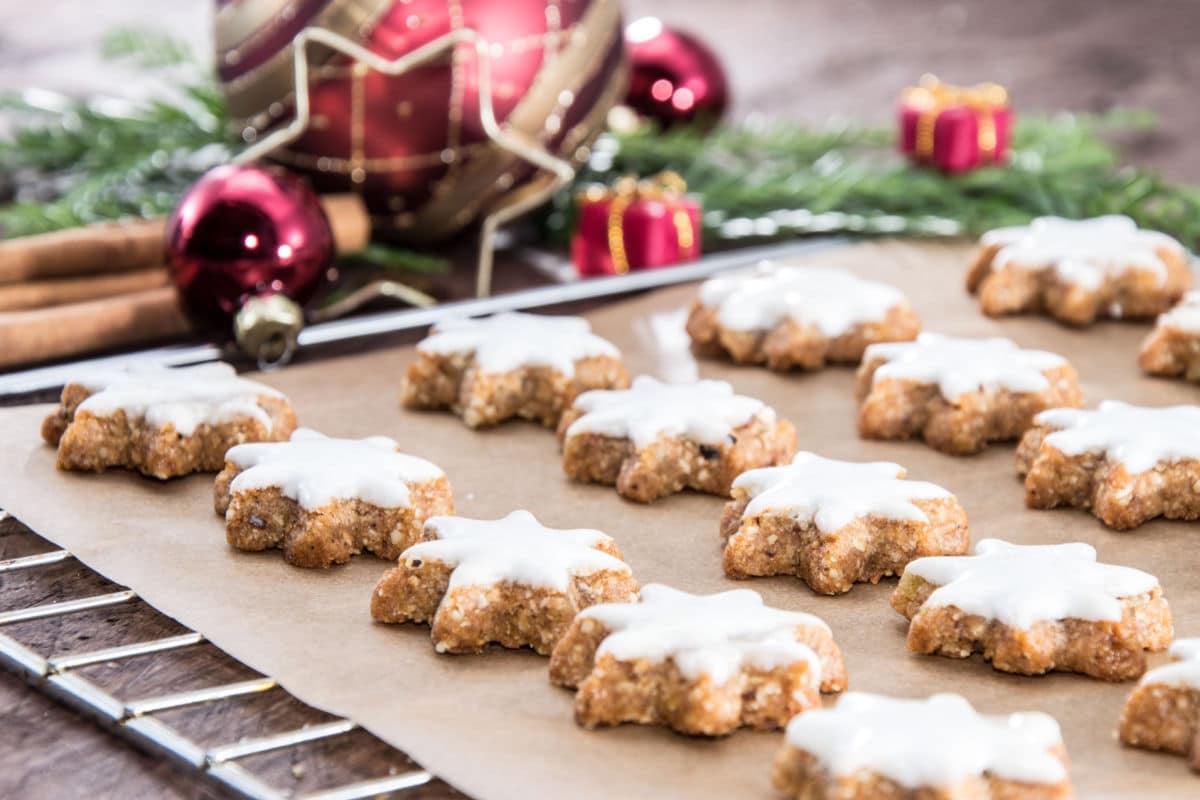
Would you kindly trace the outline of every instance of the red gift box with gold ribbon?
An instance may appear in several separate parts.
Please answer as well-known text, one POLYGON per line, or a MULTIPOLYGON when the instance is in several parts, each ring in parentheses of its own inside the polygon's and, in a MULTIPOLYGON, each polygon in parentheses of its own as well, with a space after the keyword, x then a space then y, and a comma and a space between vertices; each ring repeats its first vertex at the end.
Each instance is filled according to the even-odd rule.
POLYGON ((695 260, 701 253, 700 205, 696 199, 688 196, 682 179, 673 173, 662 173, 640 181, 632 178, 621 179, 612 187, 592 186, 577 195, 577 222, 571 245, 572 260, 578 273, 584 276, 623 274, 632 270, 653 269, 695 260))
POLYGON ((918 163, 930 164, 948 173, 961 173, 980 166, 1001 163, 1006 159, 1010 144, 1013 115, 1006 90, 997 84, 987 83, 969 87, 953 86, 928 75, 923 77, 919 85, 905 89, 902 94, 899 108, 900 150, 918 163))

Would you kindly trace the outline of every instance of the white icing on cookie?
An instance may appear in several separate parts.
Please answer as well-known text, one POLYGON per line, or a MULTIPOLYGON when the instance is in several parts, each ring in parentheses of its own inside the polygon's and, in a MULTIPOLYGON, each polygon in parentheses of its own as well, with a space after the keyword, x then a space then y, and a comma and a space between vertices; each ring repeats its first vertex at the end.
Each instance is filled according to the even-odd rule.
POLYGON ((832 532, 851 524, 855 519, 871 516, 889 519, 927 521, 927 516, 913 501, 952 497, 948 491, 932 483, 904 480, 905 470, 897 464, 885 462, 859 463, 827 459, 810 452, 799 452, 790 465, 755 469, 743 473, 733 482, 733 489, 745 488, 751 498, 743 513, 743 518, 766 512, 784 513, 801 522, 814 524, 821 531, 832 532))
POLYGON ((1106 277, 1134 269, 1146 270, 1154 274, 1160 286, 1167 280, 1167 269, 1158 251, 1166 248, 1184 255, 1183 247, 1173 238, 1155 231, 1140 230, 1131 218, 1119 215, 1109 215, 1078 221, 1055 217, 1040 217, 1027 226, 996 229, 985 234, 980 241, 985 246, 997 245, 1001 248, 993 259, 993 267, 999 269, 1009 265, 1024 268, 1053 268, 1060 279, 1086 289, 1099 289, 1106 277))
POLYGON ((1068 456, 1077 456, 1087 452, 1103 452, 1108 459, 1122 463, 1130 475, 1152 470, 1157 464, 1189 459, 1200 459, 1200 406, 1142 407, 1116 401, 1104 401, 1094 410, 1056 408, 1039 413, 1035 418, 1035 423, 1056 429, 1045 437, 1044 443, 1068 456))
POLYGON ((587 319, 571 316, 550 316, 507 312, 484 318, 455 320, 440 322, 431 330, 431 334, 417 345, 418 352, 436 355, 473 353, 477 369, 487 373, 501 373, 527 366, 551 367, 568 376, 574 376, 576 360, 604 356, 619 358, 619 350, 608 341, 592 333, 587 319))
POLYGON ((764 261, 754 271, 710 279, 701 286, 698 297, 703 305, 717 309, 717 319, 726 328, 742 331, 769 330, 788 319, 805 326, 816 327, 824 336, 835 337, 848 333, 857 324, 882 321, 891 309, 907 303, 904 294, 892 286, 859 278, 842 269, 793 266, 764 261))
POLYGON ((1158 316, 1157 327, 1174 329, 1187 333, 1200 335, 1200 290, 1194 290, 1186 293, 1179 303, 1174 308, 1158 316))
POLYGON ((1066 364, 1064 357, 1046 351, 1023 349, 1007 338, 963 338, 922 332, 915 342, 897 342, 879 343, 868 346, 864 354, 864 364, 878 358, 886 361, 874 373, 873 382, 888 379, 910 380, 925 384, 937 384, 944 398, 952 402, 965 394, 981 391, 1039 392, 1049 388, 1050 384, 1043 371, 1066 364))
POLYGON ((77 410, 89 412, 97 416, 110 416, 122 410, 130 419, 141 419, 155 427, 171 425, 183 436, 191 435, 202 424, 213 425, 249 417, 261 423, 270 431, 272 424, 271 416, 257 403, 261 396, 282 397, 279 392, 265 385, 238 377, 233 367, 220 361, 186 368, 135 367, 122 371, 99 371, 87 373, 72 381, 93 393, 79 405, 77 410))
POLYGON ((666 384, 648 376, 638 376, 627 390, 590 390, 576 397, 574 407, 586 412, 567 428, 566 438, 585 433, 632 439, 636 447, 649 447, 660 435, 685 437, 701 444, 726 444, 733 429, 757 417, 768 425, 775 422, 775 412, 757 399, 734 394, 732 386, 725 381, 705 380, 684 384, 666 384))
POLYGON ((1093 621, 1120 621, 1122 617, 1121 599, 1150 592, 1160 585, 1154 576, 1133 568, 1096 562, 1096 549, 1084 543, 1024 546, 993 539, 978 541, 973 556, 935 556, 916 559, 908 564, 905 570, 939 586, 925 602, 925 606, 936 607, 953 606, 967 613, 999 621, 1016 628, 1029 629, 1037 622, 1072 618, 1093 621))
POLYGON ((1177 639, 1168 650, 1173 662, 1151 670, 1144 674, 1140 681, 1141 684, 1153 684, 1200 689, 1200 638, 1177 639))
POLYGON ((828 631, 827 625, 814 615, 777 609, 764 605, 761 596, 752 590, 740 589, 709 595, 694 595, 660 584, 649 584, 641 588, 641 602, 599 604, 583 610, 580 616, 596 620, 611 632, 601 643, 596 655, 609 654, 624 662, 643 658, 655 664, 671 659, 686 679, 695 679, 707 674, 718 686, 736 676, 744 665, 768 670, 804 659, 814 671, 814 683, 820 683, 820 662, 814 650, 794 640, 797 627, 816 627, 828 631))
POLYGON ((590 529, 559 530, 545 527, 528 511, 518 510, 499 520, 479 520, 453 516, 432 517, 426 524, 426 530, 436 535, 437 539, 416 544, 404 551, 399 558, 405 562, 426 559, 445 563, 453 569, 448 588, 493 584, 504 581, 567 592, 573 577, 609 570, 628 574, 631 568, 623 561, 594 547, 599 544, 613 541, 606 534, 590 529))
POLYGON ((1066 769, 1050 750, 1062 745, 1061 730, 1053 717, 1036 711, 1000 716, 978 714, 963 696, 948 693, 934 695, 925 700, 903 699, 849 691, 832 708, 811 710, 793 718, 786 728, 787 743, 814 756, 821 766, 837 777, 851 777, 863 770, 878 773, 910 789, 921 787, 947 788, 976 777, 990 775, 1007 780, 1043 784, 1060 783, 1067 778, 1066 769))
POLYGON ((380 436, 357 440, 330 438, 310 429, 297 429, 287 442, 237 444, 226 453, 226 459, 242 470, 231 483, 230 490, 236 492, 275 487, 306 510, 318 509, 337 499, 358 499, 382 508, 408 507, 409 503, 409 486, 435 480, 443 476, 443 470, 426 460, 397 452, 397 443, 392 439, 380 436))

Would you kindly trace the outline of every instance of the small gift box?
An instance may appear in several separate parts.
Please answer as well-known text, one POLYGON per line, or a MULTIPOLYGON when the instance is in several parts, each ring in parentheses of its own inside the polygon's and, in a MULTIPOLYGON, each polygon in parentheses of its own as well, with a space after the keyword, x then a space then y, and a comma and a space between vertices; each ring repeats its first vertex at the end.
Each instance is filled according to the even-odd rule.
POLYGON ((900 150, 917 163, 930 164, 948 173, 961 173, 980 166, 1004 162, 1011 138, 1012 114, 1006 90, 997 84, 987 83, 969 87, 959 87, 944 83, 927 74, 917 86, 904 89, 899 110, 900 150))
POLYGON ((695 260, 701 253, 700 204, 686 194, 686 186, 681 177, 673 173, 663 173, 640 181, 626 177, 611 187, 595 186, 585 190, 577 197, 578 217, 571 245, 572 260, 578 273, 583 276, 623 274, 631 270, 653 269, 695 260))

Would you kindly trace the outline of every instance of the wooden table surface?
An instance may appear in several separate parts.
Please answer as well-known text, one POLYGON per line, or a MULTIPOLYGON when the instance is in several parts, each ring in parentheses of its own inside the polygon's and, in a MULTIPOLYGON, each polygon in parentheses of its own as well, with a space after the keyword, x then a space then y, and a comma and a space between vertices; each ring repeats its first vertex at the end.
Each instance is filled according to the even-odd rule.
MULTIPOLYGON (((737 116, 754 113, 820 122, 836 116, 887 118, 898 88, 929 70, 958 83, 993 79, 1009 86, 1019 108, 1099 110, 1117 105, 1151 108, 1162 117, 1162 129, 1127 143, 1130 161, 1155 166, 1173 180, 1200 182, 1200 104, 1191 102, 1200 73, 1200 4, 1184 0, 1115 0, 972 2, 853 0, 817 3, 806 0, 627 0, 628 18, 653 14, 702 34, 720 52, 731 74, 737 116)), ((139 752, 0 670, 0 797, 9 798, 214 798, 223 796, 199 779, 139 752)), ((0 89, 41 86, 72 91, 138 91, 137 75, 94 65, 95 40, 111 27, 134 25, 171 30, 206 48, 208 1, 189 0, 149 5, 132 0, 40 0, 36 15, 26 3, 0 3, 0 89)), ((248 759, 245 764, 273 784, 303 792, 412 766, 389 746, 361 731, 338 739, 248 759)), ((87 650, 175 634, 181 627, 143 605, 131 605, 12 627, 5 631, 45 653, 87 650)), ((208 645, 179 652, 89 668, 87 675, 124 698, 243 679, 253 673, 208 645)), ((168 721, 207 744, 294 728, 326 717, 277 690, 253 699, 172 712, 168 721)), ((34 573, 0 575, 0 611, 111 590, 111 584, 72 560, 34 573)), ((13 520, 0 522, 0 560, 53 548, 13 520)), ((403 797, 444 798, 455 794, 443 783, 403 797)))

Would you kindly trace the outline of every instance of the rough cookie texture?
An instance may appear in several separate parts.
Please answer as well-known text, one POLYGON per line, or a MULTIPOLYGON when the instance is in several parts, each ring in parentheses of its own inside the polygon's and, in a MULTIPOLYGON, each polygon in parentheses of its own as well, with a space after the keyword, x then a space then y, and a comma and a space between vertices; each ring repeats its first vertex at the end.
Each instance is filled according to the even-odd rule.
POLYGON ((1105 400, 1096 410, 1052 409, 1036 416, 1036 426, 1026 433, 1017 450, 1017 469, 1024 478, 1026 505, 1032 508, 1051 508, 1062 505, 1089 510, 1109 527, 1128 531, 1155 517, 1192 520, 1200 517, 1200 406, 1149 408, 1105 400))
POLYGON ((1190 381, 1200 381, 1200 291, 1192 291, 1187 293, 1179 304, 1169 311, 1159 316, 1154 329, 1143 342, 1139 355, 1139 365, 1142 370, 1150 374, 1168 377, 1182 377, 1190 381))
POLYGON ((58 447, 57 467, 64 470, 102 471, 113 466, 136 470, 147 476, 164 479, 201 471, 219 471, 228 448, 246 442, 286 440, 296 426, 296 417, 286 398, 270 387, 237 377, 234 369, 227 364, 217 363, 187 368, 146 368, 120 372, 101 372, 79 378, 64 386, 59 407, 43 421, 41 432, 45 442, 58 447))
POLYGON ((892 606, 911 621, 907 642, 910 652, 965 658, 978 651, 998 670, 1036 676, 1055 670, 1077 672, 1112 682, 1140 677, 1146 669, 1146 652, 1163 650, 1174 636, 1170 610, 1155 577, 1139 570, 1097 562, 1095 549, 1085 544, 1019 546, 996 540, 979 541, 974 556, 923 558, 910 563, 893 595, 892 606))
POLYGON ((723 381, 705 380, 687 384, 664 384, 647 376, 639 376, 628 390, 588 392, 580 396, 560 421, 558 434, 563 446, 563 469, 574 480, 615 485, 619 495, 645 503, 687 489, 727 496, 734 478, 746 469, 783 463, 796 451, 796 431, 790 422, 776 418, 775 411, 754 398, 735 395, 731 386, 723 381))
POLYGON ((434 517, 426 523, 426 540, 402 552, 398 566, 385 573, 372 594, 371 615, 376 621, 390 623, 431 622, 434 646, 438 653, 481 653, 487 644, 496 643, 509 648, 530 647, 540 654, 549 654, 578 612, 596 603, 629 601, 637 597, 638 585, 614 540, 595 530, 557 530, 543 527, 528 511, 515 511, 500 520, 475 520, 458 517, 434 517))
POLYGON ((1060 356, 1045 351, 1021 349, 1005 338, 973 339, 921 333, 916 342, 879 344, 868 347, 857 375, 858 429, 863 438, 893 440, 920 437, 934 449, 956 455, 969 455, 983 450, 989 442, 1016 439, 1027 430, 1038 412, 1055 406, 1081 406, 1082 395, 1074 368, 1060 356))
POLYGON ((442 470, 428 461, 400 453, 396 441, 382 436, 359 440, 332 439, 310 430, 298 429, 289 442, 245 444, 229 449, 214 488, 214 508, 225 518, 228 544, 242 550, 256 551, 279 547, 290 564, 301 567, 324 567, 348 561, 351 556, 365 550, 382 558, 395 559, 404 549, 424 539, 424 524, 430 517, 454 513, 452 490, 442 470))
POLYGON ((1177 640, 1169 650, 1174 662, 1148 671, 1128 698, 1120 719, 1119 736, 1121 742, 1130 746, 1182 755, 1188 758, 1193 770, 1200 772, 1200 638, 1177 640))
POLYGON ((515 416, 555 427, 562 413, 579 393, 592 389, 623 388, 630 383, 617 349, 609 342, 591 333, 588 321, 578 317, 555 317, 507 312, 487 318, 439 323, 417 347, 418 359, 407 368, 402 393, 402 405, 411 408, 449 408, 473 428, 491 426, 515 416))
POLYGON ((921 701, 858 693, 847 693, 832 708, 815 710, 791 720, 772 773, 775 787, 787 797, 797 800, 1066 800, 1072 795, 1067 758, 1058 724, 1052 717, 1035 711, 996 717, 978 714, 962 696, 942 693, 921 701))
POLYGON ((733 482, 733 498, 725 507, 720 526, 725 545, 723 561, 725 574, 732 578, 786 574, 798 576, 817 592, 828 594, 848 592, 856 581, 877 583, 882 576, 899 574, 907 563, 920 556, 965 554, 970 541, 966 514, 954 495, 932 483, 904 480, 906 470, 894 463, 855 463, 823 458, 803 451, 787 466, 763 468, 745 472, 733 482))
POLYGON ((688 594, 660 584, 650 584, 642 588, 641 602, 596 605, 579 614, 553 651, 549 676, 553 684, 576 689, 575 720, 585 727, 631 723, 664 725, 684 734, 723 735, 743 726, 765 729, 782 727, 793 715, 820 705, 820 692, 841 692, 847 684, 843 659, 826 624, 813 615, 766 607, 757 593, 739 589, 707 596, 688 594))
POLYGON ((866 347, 873 342, 912 340, 920 331, 920 320, 900 291, 885 284, 864 280, 840 269, 791 266, 766 261, 754 272, 711 279, 702 285, 687 320, 687 331, 699 351, 714 355, 723 353, 740 363, 764 364, 772 370, 817 369, 828 363, 858 364, 866 347))
POLYGON ((967 276, 967 290, 979 295, 983 312, 994 316, 1039 310, 1071 325, 1089 325, 1099 317, 1150 318, 1168 309, 1192 285, 1187 253, 1177 241, 1162 233, 1139 230, 1131 218, 1114 215, 1079 221, 1050 217, 1039 218, 1027 226, 993 230, 984 235, 967 276))

